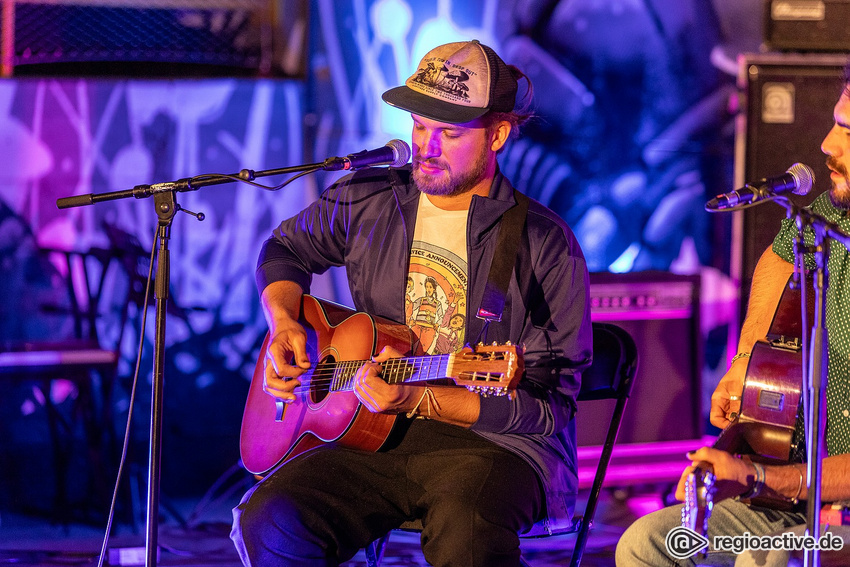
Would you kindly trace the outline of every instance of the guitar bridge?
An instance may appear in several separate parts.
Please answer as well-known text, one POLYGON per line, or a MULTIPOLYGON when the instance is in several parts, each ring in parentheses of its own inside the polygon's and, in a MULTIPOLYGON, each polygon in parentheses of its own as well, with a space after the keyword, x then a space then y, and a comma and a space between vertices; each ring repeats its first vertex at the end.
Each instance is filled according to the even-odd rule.
POLYGON ((794 352, 798 352, 802 350, 802 343, 798 337, 786 337, 783 335, 779 335, 781 336, 772 338, 768 337, 768 342, 771 347, 794 352))

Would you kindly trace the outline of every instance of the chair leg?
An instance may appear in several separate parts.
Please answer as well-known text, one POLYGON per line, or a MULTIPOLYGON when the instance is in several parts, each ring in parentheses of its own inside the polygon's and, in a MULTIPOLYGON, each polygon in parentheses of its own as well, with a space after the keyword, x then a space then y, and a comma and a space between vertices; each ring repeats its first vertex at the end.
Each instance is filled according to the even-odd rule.
POLYGON ((388 532, 387 534, 373 541, 366 547, 365 552, 368 567, 379 567, 381 563, 387 543, 389 539, 390 533, 388 532))
POLYGON ((589 532, 592 523, 583 518, 577 537, 570 563, 570 567, 579 567, 583 554, 589 532))
POLYGON ((59 410, 54 404, 51 395, 51 388, 52 380, 46 379, 38 386, 44 399, 44 408, 52 447, 55 482, 55 490, 52 513, 54 520, 60 523, 66 528, 71 521, 70 510, 68 499, 68 484, 72 440, 71 427, 61 415, 59 410), (66 438, 62 438, 62 430, 64 430, 66 438))

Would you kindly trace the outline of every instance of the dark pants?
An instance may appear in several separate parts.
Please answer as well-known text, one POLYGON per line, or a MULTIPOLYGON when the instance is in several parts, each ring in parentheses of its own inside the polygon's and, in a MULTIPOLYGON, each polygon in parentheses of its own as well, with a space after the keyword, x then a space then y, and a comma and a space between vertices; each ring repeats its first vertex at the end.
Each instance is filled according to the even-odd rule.
POLYGON ((520 551, 518 533, 527 529, 544 514, 540 486, 535 470, 521 458, 465 429, 433 421, 415 420, 396 448, 376 453, 326 446, 290 460, 250 490, 235 509, 232 537, 246 567, 337 565, 349 559, 372 541, 410 519, 421 518, 423 525, 421 540, 425 559, 434 566, 519 566, 520 551))

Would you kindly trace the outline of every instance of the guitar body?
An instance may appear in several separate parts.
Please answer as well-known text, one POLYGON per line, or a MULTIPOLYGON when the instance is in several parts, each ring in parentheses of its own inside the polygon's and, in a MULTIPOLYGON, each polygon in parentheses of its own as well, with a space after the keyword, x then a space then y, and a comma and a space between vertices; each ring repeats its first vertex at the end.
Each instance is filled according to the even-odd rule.
MULTIPOLYGON (((309 386, 296 390, 297 400, 284 405, 264 391, 264 357, 270 338, 267 333, 252 379, 244 412, 240 437, 240 451, 244 467, 254 474, 264 474, 281 462, 322 444, 333 442, 366 450, 378 450, 390 434, 397 416, 370 412, 362 407, 352 391, 329 391, 327 380, 313 380, 309 386)), ((354 312, 342 306, 304 295, 299 319, 308 334, 308 353, 311 363, 319 367, 339 361, 365 361, 387 345, 403 353, 409 353, 415 344, 415 336, 408 327, 363 313, 354 312)))
POLYGON ((715 447, 734 454, 751 455, 764 462, 784 463, 789 461, 794 450, 793 438, 798 410, 801 399, 802 375, 802 351, 774 346, 769 341, 759 340, 753 348, 748 366, 739 415, 728 427, 723 430, 715 443, 715 447))

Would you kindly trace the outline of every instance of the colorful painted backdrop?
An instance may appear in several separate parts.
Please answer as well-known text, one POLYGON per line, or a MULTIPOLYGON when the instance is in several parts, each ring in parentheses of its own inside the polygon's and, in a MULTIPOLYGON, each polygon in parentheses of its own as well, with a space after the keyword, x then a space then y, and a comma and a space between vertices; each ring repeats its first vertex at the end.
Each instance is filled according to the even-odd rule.
MULTIPOLYGON (((525 70, 534 83, 538 118, 501 158, 501 166, 518 188, 550 206, 574 227, 593 271, 621 271, 656 269, 705 274, 710 301, 724 301, 735 292, 727 278, 725 225, 703 213, 705 200, 731 185, 733 132, 731 103, 738 52, 758 49, 761 3, 756 0, 533 0, 414 1, 410 0, 311 0, 306 80, 223 78, 172 80, 43 77, 0 81, 0 152, 6 165, 0 172, 1 341, 54 337, 59 327, 41 317, 33 293, 55 294, 61 268, 32 260, 35 247, 110 247, 106 223, 150 246, 157 223, 151 200, 124 199, 76 209, 57 210, 58 197, 118 190, 205 173, 231 173, 296 165, 383 145, 391 138, 409 139, 410 118, 380 102, 380 92, 404 81, 430 46, 476 37, 525 70)), ((264 327, 253 282, 254 263, 260 245, 278 221, 299 209, 337 174, 306 177, 274 193, 236 182, 178 195, 184 209, 205 214, 204 222, 179 214, 173 223, 171 244, 173 303, 178 306, 168 323, 166 490, 180 491, 186 485, 168 480, 191 458, 200 459, 205 474, 193 485, 203 487, 235 461, 242 401, 264 327)), ((11 446, 43 441, 37 421, 42 403, 35 390, 18 388, 8 395, 6 424, 11 446)), ((125 331, 120 385, 114 400, 118 426, 127 409, 129 383, 140 317, 136 314, 125 331)), ((145 447, 153 323, 149 324, 134 440, 145 447)), ((348 297, 343 273, 318 278, 313 293, 345 302, 348 297)), ((73 403, 74 389, 56 387, 56 403, 73 403)), ((729 323, 715 314, 704 330, 729 323)), ((7 486, 24 486, 26 481, 16 477, 7 486)), ((46 460, 36 470, 51 469, 46 460)))

